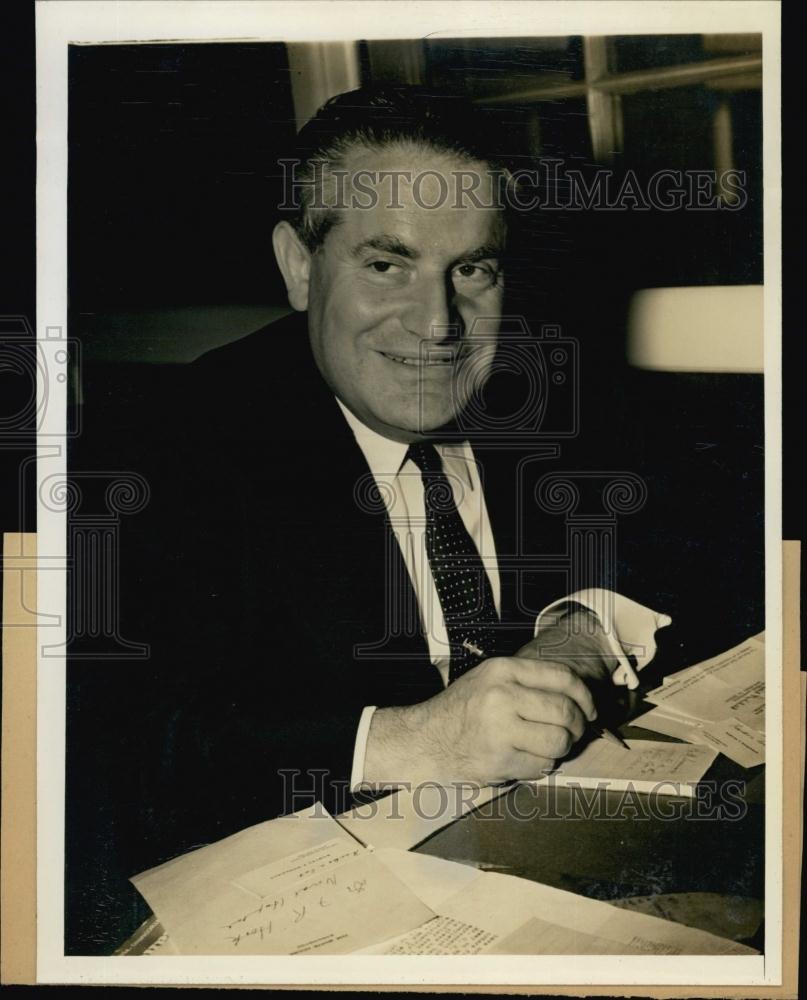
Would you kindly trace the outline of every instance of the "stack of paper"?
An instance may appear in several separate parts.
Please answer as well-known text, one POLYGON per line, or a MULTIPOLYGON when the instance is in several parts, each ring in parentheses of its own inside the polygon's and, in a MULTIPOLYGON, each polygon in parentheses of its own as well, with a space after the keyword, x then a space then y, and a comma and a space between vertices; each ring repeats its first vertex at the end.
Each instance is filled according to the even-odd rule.
POLYGON ((146 950, 152 954, 260 955, 361 954, 437 955, 494 953, 529 954, 753 954, 753 950, 709 933, 512 876, 484 873, 463 865, 390 847, 375 851, 354 841, 320 806, 258 825, 141 874, 132 880, 151 906, 161 926, 144 929, 144 934, 165 933, 146 950))
POLYGON ((765 716, 764 632, 726 652, 674 674, 664 680, 662 686, 649 692, 645 699, 657 707, 632 721, 635 725, 694 743, 711 747, 747 768, 763 763, 765 758, 764 720, 765 716))
POLYGON ((639 912, 618 908, 613 905, 518 877, 467 869, 460 877, 456 863, 386 848, 379 852, 379 859, 417 894, 425 884, 432 886, 429 904, 437 915, 425 924, 392 940, 362 949, 362 953, 400 955, 447 954, 700 954, 728 955, 755 954, 754 950, 714 934, 639 912))
POLYGON ((418 927, 435 914, 376 857, 341 828, 320 806, 296 814, 263 823, 136 876, 131 880, 149 904, 180 954, 343 954, 418 927))

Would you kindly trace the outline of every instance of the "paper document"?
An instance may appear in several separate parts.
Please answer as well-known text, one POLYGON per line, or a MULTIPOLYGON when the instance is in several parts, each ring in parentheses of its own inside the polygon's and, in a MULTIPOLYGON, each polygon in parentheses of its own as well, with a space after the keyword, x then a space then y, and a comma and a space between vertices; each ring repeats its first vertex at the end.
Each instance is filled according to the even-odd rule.
MULTIPOLYGON (((566 930, 565 940, 581 933, 615 942, 624 949, 618 953, 699 954, 752 954, 752 950, 707 933, 644 914, 621 910, 607 903, 527 880, 497 873, 481 873, 479 878, 439 907, 439 915, 470 921, 501 939, 507 934, 512 934, 534 918, 552 926, 552 940, 559 941, 558 927, 566 930)), ((552 953, 541 950, 547 946, 538 936, 532 943, 530 953, 552 953)))
POLYGON ((375 953, 387 955, 469 955, 483 952, 497 941, 496 935, 475 925, 453 917, 438 916, 415 930, 380 947, 375 953))
MULTIPOLYGON (((634 949, 617 941, 550 923, 534 916, 515 931, 499 940, 488 950, 493 954, 593 955, 636 953, 634 949)), ((656 953, 663 953, 661 944, 656 953)))
POLYGON ((614 901, 615 906, 648 914, 701 929, 725 938, 738 939, 751 938, 759 928, 764 915, 764 904, 762 900, 746 897, 707 892, 688 892, 626 898, 614 901))
POLYGON ((642 740, 627 740, 628 750, 601 737, 590 742, 578 755, 560 763, 556 772, 534 783, 539 785, 552 783, 557 787, 599 788, 615 791, 631 790, 646 793, 692 797, 695 787, 718 755, 711 747, 642 740))
POLYGON ((654 708, 649 711, 631 720, 628 724, 692 743, 699 743, 706 745, 702 737, 702 724, 695 720, 678 715, 668 714, 658 708, 654 708))
POLYGON ((757 766, 765 761, 765 737, 764 733, 750 727, 736 719, 703 726, 701 733, 701 740, 746 768, 757 766))
POLYGON ((382 799, 357 807, 337 817, 338 822, 354 837, 362 843, 377 848, 387 847, 408 850, 458 819, 508 791, 507 787, 460 785, 442 787, 431 782, 411 789, 403 788, 382 799))
MULTIPOLYGON (((435 906, 437 916, 420 927, 389 941, 363 949, 364 954, 754 954, 754 950, 709 933, 642 913, 620 909, 609 904, 524 879, 498 874, 478 872, 462 889, 435 906)), ((395 851, 385 854, 385 862, 396 870, 395 851)))
POLYGON ((384 940, 421 925, 435 914, 368 849, 357 843, 320 809, 265 822, 136 877, 132 881, 145 898, 180 954, 341 954, 384 940))
POLYGON ((205 896, 208 891, 244 873, 307 848, 319 846, 336 840, 353 850, 360 846, 320 805, 289 816, 272 820, 247 828, 233 835, 194 851, 187 853, 133 877, 131 881, 160 918, 173 923, 183 920, 205 896))
POLYGON ((436 912, 441 904, 479 877, 480 873, 477 868, 428 855, 390 848, 376 850, 376 857, 383 863, 428 906, 436 912))
POLYGON ((288 817, 262 824, 133 879, 154 898, 154 885, 161 910, 139 932, 150 954, 387 954, 392 955, 551 954, 754 954, 753 950, 707 932, 641 912, 627 909, 516 877, 485 873, 461 864, 391 848, 372 851, 341 835, 322 840, 334 828, 306 812, 297 834, 321 842, 256 865, 256 854, 276 855, 279 841, 288 847, 288 817), (168 871, 176 897, 171 904, 161 894, 168 871))
POLYGON ((716 749, 746 768, 763 763, 765 759, 764 721, 765 715, 764 632, 725 652, 667 677, 660 687, 648 692, 646 700, 657 707, 632 721, 634 725, 716 749))

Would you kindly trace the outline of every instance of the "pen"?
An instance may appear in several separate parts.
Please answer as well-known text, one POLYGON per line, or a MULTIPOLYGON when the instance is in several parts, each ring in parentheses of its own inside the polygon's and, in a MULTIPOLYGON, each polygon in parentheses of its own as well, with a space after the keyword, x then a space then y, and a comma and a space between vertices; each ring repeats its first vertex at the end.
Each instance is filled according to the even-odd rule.
MULTIPOLYGON (((619 736, 604 726, 598 726, 595 730, 599 736, 616 745, 618 745, 627 750, 631 749, 625 741, 619 736)), ((485 657, 484 651, 467 639, 462 642, 462 647, 477 656, 481 659, 485 657)))
POLYGON ((631 749, 629 745, 617 734, 614 733, 606 727, 598 727, 598 735, 610 742, 616 745, 618 745, 627 750, 631 749))

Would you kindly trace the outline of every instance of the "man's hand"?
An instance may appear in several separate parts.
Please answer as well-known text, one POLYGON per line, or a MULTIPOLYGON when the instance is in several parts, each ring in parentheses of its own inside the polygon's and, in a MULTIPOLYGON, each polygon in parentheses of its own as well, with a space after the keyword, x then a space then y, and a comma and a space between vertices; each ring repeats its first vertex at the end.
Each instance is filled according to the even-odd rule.
POLYGON ((564 663, 573 670, 576 675, 595 687, 610 680, 618 665, 617 659, 610 651, 605 639, 605 632, 599 618, 585 608, 578 608, 568 613, 556 624, 542 628, 537 636, 517 651, 516 656, 564 663))
POLYGON ((376 786, 392 783, 435 781, 445 784, 465 781, 488 785, 514 779, 538 779, 553 768, 556 760, 565 756, 583 734, 587 723, 597 718, 593 698, 583 681, 565 664, 517 656, 486 659, 430 700, 411 706, 379 709, 375 712, 370 729, 365 760, 364 782, 376 786))

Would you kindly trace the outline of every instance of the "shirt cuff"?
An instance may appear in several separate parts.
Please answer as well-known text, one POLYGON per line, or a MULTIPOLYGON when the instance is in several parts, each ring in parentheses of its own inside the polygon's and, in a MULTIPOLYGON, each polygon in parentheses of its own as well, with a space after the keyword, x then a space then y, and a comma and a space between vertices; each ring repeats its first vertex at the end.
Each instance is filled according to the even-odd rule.
POLYGON ((358 792, 364 780, 364 772, 367 743, 371 722, 377 706, 369 706, 364 708, 358 724, 354 748, 352 767, 350 779, 350 794, 358 792))
POLYGON ((589 589, 580 591, 554 602, 543 609, 536 620, 535 629, 536 636, 541 627, 555 623, 560 615, 574 605, 582 606, 597 615, 603 627, 610 653, 617 659, 618 665, 612 676, 614 684, 634 689, 638 687, 639 681, 636 672, 648 664, 654 657, 657 649, 655 633, 658 629, 671 625, 672 619, 668 615, 654 611, 610 590, 598 589, 589 589))

